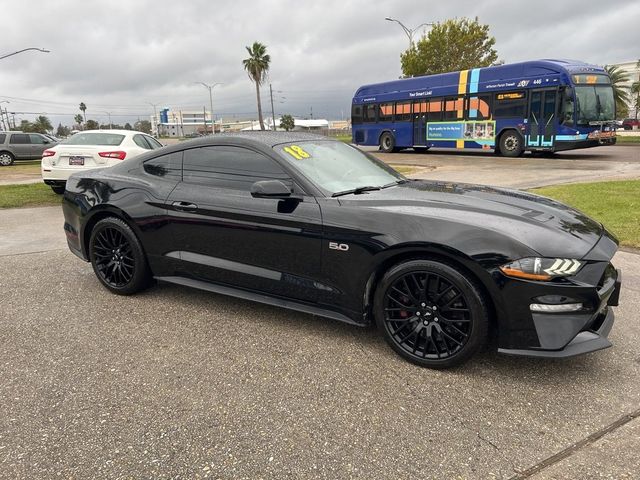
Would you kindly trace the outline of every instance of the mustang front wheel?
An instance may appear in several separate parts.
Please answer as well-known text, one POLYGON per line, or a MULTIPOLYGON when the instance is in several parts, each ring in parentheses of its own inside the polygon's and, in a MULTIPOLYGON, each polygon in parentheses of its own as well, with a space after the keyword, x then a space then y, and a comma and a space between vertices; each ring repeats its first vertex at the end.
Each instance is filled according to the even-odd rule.
POLYGON ((104 286, 114 293, 125 295, 130 295, 146 288, 150 284, 151 274, 141 244, 129 226, 122 220, 112 217, 108 217, 98 222, 94 227, 91 233, 89 247, 90 258, 95 274, 104 286))
POLYGON ((378 287, 374 303, 376 321, 390 346, 405 359, 422 366, 437 368, 450 367, 464 362, 486 341, 488 325, 488 314, 485 302, 476 285, 457 269, 447 264, 428 260, 413 260, 395 266, 385 274, 378 287))

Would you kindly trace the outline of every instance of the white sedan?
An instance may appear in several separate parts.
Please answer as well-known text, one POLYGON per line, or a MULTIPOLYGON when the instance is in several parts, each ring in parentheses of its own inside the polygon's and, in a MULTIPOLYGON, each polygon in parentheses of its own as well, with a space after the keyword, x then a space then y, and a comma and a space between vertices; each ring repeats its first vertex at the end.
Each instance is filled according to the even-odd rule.
POLYGON ((42 157, 41 170, 44 183, 50 186, 54 192, 60 194, 64 193, 66 182, 70 175, 78 171, 96 168, 112 166, 122 161, 162 147, 160 143, 152 137, 139 131, 123 130, 87 130, 75 134, 50 149, 45 150, 42 157))

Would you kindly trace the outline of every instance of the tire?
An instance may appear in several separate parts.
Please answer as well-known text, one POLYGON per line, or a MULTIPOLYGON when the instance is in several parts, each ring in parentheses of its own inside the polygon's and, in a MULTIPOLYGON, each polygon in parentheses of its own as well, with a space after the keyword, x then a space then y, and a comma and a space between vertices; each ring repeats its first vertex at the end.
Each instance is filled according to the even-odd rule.
POLYGON ((427 153, 430 147, 413 147, 414 152, 421 154, 427 153))
POLYGON ((374 299, 374 315, 378 328, 383 334, 388 344, 403 358, 422 367, 445 368, 456 366, 466 361, 486 343, 489 322, 487 303, 475 282, 452 265, 430 260, 411 260, 395 266, 386 272, 378 285, 374 299))
POLYGON ((51 185, 50 187, 54 193, 60 195, 64 194, 65 190, 65 186, 63 185, 51 185))
POLYGON ((523 138, 517 131, 513 130, 507 130, 500 136, 500 140, 499 145, 500 154, 507 157, 517 157, 521 156, 524 151, 523 142, 523 138))
POLYGON ((130 295, 146 289, 151 283, 152 277, 145 254, 139 241, 134 233, 128 225, 120 219, 115 217, 108 217, 97 222, 91 232, 89 244, 89 256, 94 272, 102 284, 111 292, 121 295, 130 295))
POLYGON ((14 157, 11 153, 7 152, 0 152, 0 166, 9 166, 13 164, 14 162, 14 157))
POLYGON ((395 146, 396 142, 394 136, 390 132, 386 132, 381 135, 379 142, 380 150, 384 153, 391 153, 395 150, 395 146))

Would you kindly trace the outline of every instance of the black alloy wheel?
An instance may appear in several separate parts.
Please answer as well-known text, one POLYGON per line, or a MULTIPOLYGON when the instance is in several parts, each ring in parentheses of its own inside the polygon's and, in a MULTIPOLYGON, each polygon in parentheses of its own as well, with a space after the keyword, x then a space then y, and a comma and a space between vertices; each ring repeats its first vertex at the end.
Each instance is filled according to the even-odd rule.
POLYGON ((521 156, 524 150, 523 145, 523 140, 521 135, 514 130, 509 130, 502 134, 500 138, 500 142, 499 146, 501 154, 508 157, 517 157, 521 156))
POLYGON ((395 143, 396 145, 395 139, 391 133, 386 132, 381 135, 379 143, 380 145, 380 150, 384 153, 392 153, 395 149, 395 143))
POLYGON ((474 284, 455 268, 447 264, 426 260, 413 260, 394 267, 383 278, 376 294, 375 305, 376 321, 384 333, 387 341, 395 351, 408 360, 422 366, 441 368, 457 365, 468 359, 486 340, 488 325, 487 309, 482 295, 474 284))
POLYGON ((98 222, 92 230, 90 240, 90 258, 95 274, 104 286, 114 293, 125 295, 133 294, 147 287, 151 280, 151 274, 141 245, 131 228, 124 221, 114 217, 108 217, 98 222))

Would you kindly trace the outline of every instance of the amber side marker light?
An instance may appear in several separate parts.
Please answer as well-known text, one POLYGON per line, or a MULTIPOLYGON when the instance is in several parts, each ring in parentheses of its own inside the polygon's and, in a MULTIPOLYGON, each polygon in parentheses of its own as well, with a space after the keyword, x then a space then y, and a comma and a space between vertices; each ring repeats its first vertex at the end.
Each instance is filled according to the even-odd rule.
POLYGON ((506 276, 531 280, 546 281, 553 279, 550 275, 546 274, 539 274, 523 272, 523 271, 507 267, 508 266, 504 266, 499 268, 506 276))

